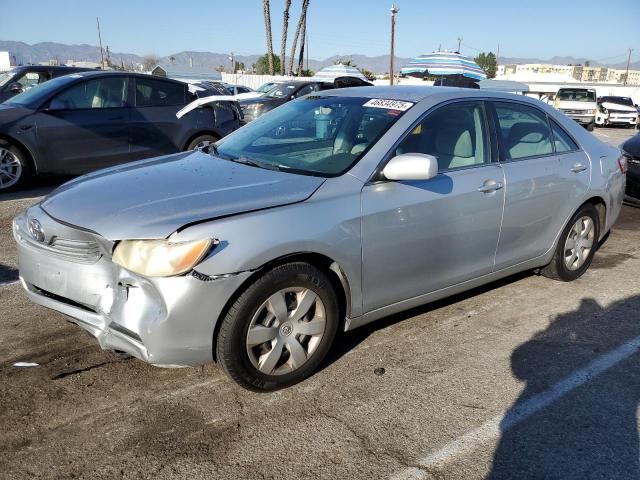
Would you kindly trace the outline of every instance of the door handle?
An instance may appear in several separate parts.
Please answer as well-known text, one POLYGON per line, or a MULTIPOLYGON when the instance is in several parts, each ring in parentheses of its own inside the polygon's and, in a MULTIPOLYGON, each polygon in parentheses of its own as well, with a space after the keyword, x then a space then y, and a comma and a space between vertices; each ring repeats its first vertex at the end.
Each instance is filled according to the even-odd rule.
POLYGON ((575 163, 571 169, 572 172, 577 173, 581 172, 587 169, 587 167, 581 163, 575 163))
POLYGON ((500 182, 496 182, 492 180, 490 180, 481 185, 477 190, 482 193, 488 193, 496 191, 501 189, 505 186, 500 182))

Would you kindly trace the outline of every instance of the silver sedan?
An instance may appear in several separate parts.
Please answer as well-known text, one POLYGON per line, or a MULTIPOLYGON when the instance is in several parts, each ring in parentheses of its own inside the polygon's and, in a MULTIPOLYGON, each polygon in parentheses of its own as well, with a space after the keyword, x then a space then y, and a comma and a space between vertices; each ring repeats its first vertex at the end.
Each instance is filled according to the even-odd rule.
POLYGON ((366 87, 324 92, 285 104, 203 151, 194 151, 138 162, 93 173, 67 183, 15 219, 13 229, 18 246, 21 283, 32 301, 61 312, 94 335, 102 348, 122 350, 157 366, 186 366, 218 361, 235 381, 252 390, 274 390, 300 381, 319 367, 339 330, 350 330, 399 311, 436 300, 521 271, 540 269, 545 275, 564 282, 576 279, 588 269, 599 243, 619 216, 625 187, 626 162, 617 149, 605 145, 555 109, 522 96, 451 88, 366 87))

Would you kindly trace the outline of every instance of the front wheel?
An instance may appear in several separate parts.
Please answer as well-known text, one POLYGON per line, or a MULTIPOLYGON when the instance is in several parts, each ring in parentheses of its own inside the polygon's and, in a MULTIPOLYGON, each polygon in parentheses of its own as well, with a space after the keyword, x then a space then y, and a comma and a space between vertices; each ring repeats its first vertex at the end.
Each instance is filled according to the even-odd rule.
POLYGON ((589 268, 598 245, 599 233, 599 216, 595 207, 590 204, 586 204, 573 216, 561 235, 553 258, 549 265, 543 268, 541 273, 550 278, 563 281, 571 281, 577 279, 589 268))
POLYGON ((0 140, 0 193, 18 189, 26 183, 31 174, 30 163, 22 151, 10 143, 0 140))
POLYGON ((586 126, 586 129, 591 132, 594 130, 594 123, 591 123, 586 126))
POLYGON ((314 372, 328 353, 337 331, 339 322, 339 310, 336 294, 329 279, 322 271, 307 263, 297 262, 279 266, 260 277, 241 294, 231 307, 222 322, 216 344, 217 358, 228 375, 244 388, 256 391, 269 391, 289 386, 302 380, 314 372))
POLYGON ((213 144, 220 139, 215 136, 210 134, 204 134, 200 135, 192 140, 187 147, 186 150, 202 149, 206 149, 212 144, 213 144))

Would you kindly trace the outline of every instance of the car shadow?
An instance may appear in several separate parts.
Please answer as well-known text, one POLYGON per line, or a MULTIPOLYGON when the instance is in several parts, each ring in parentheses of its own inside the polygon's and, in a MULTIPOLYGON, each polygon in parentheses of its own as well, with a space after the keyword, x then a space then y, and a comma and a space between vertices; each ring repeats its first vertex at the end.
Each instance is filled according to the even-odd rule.
POLYGON ((18 280, 18 270, 12 267, 0 263, 0 284, 5 283, 13 282, 18 280))
POLYGON ((496 281, 441 300, 436 301, 395 314, 386 317, 348 332, 340 332, 336 338, 331 350, 321 368, 323 369, 329 366, 351 351, 375 332, 389 327, 403 321, 416 316, 425 314, 462 301, 467 299, 505 286, 531 276, 535 274, 531 271, 526 271, 496 281))
POLYGON ((640 478, 638 423, 637 415, 640 397, 640 296, 633 296, 605 308, 592 299, 583 299, 578 309, 558 316, 542 331, 514 350, 511 357, 511 369, 514 376, 525 383, 524 389, 500 423, 501 435, 487 479, 636 479, 640 478), (562 392, 542 408, 534 408, 543 401, 540 392, 562 392))

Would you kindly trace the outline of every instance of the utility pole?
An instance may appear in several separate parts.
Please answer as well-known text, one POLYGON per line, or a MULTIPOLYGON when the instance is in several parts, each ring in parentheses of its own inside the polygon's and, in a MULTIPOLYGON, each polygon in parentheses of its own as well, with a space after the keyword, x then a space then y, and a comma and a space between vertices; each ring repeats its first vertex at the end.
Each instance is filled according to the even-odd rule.
POLYGON ((460 37, 457 38, 458 42, 458 46, 457 51, 459 53, 461 53, 461 48, 462 40, 464 40, 460 37))
POLYGON ((500 43, 498 42, 496 58, 496 62, 498 65, 499 61, 500 47, 500 43))
POLYGON ((399 12, 399 8, 393 3, 390 10, 391 14, 391 32, 390 55, 390 68, 389 73, 390 83, 391 87, 394 83, 394 48, 395 26, 395 15, 399 12))
POLYGON ((234 74, 236 73, 235 70, 234 52, 231 52, 229 57, 228 57, 231 62, 232 70, 231 68, 231 73, 234 74))
POLYGON ((104 70, 104 59, 102 45, 100 28, 99 19, 100 18, 96 17, 97 22, 97 26, 99 39, 99 44, 101 60, 101 69, 104 70))
POLYGON ((441 42, 438 47, 438 52, 441 52, 442 47, 441 42))
POLYGON ((626 86, 628 79, 629 70, 630 64, 630 60, 633 49, 629 48, 628 51, 628 58, 627 62, 625 78, 623 84, 623 86, 626 86))

